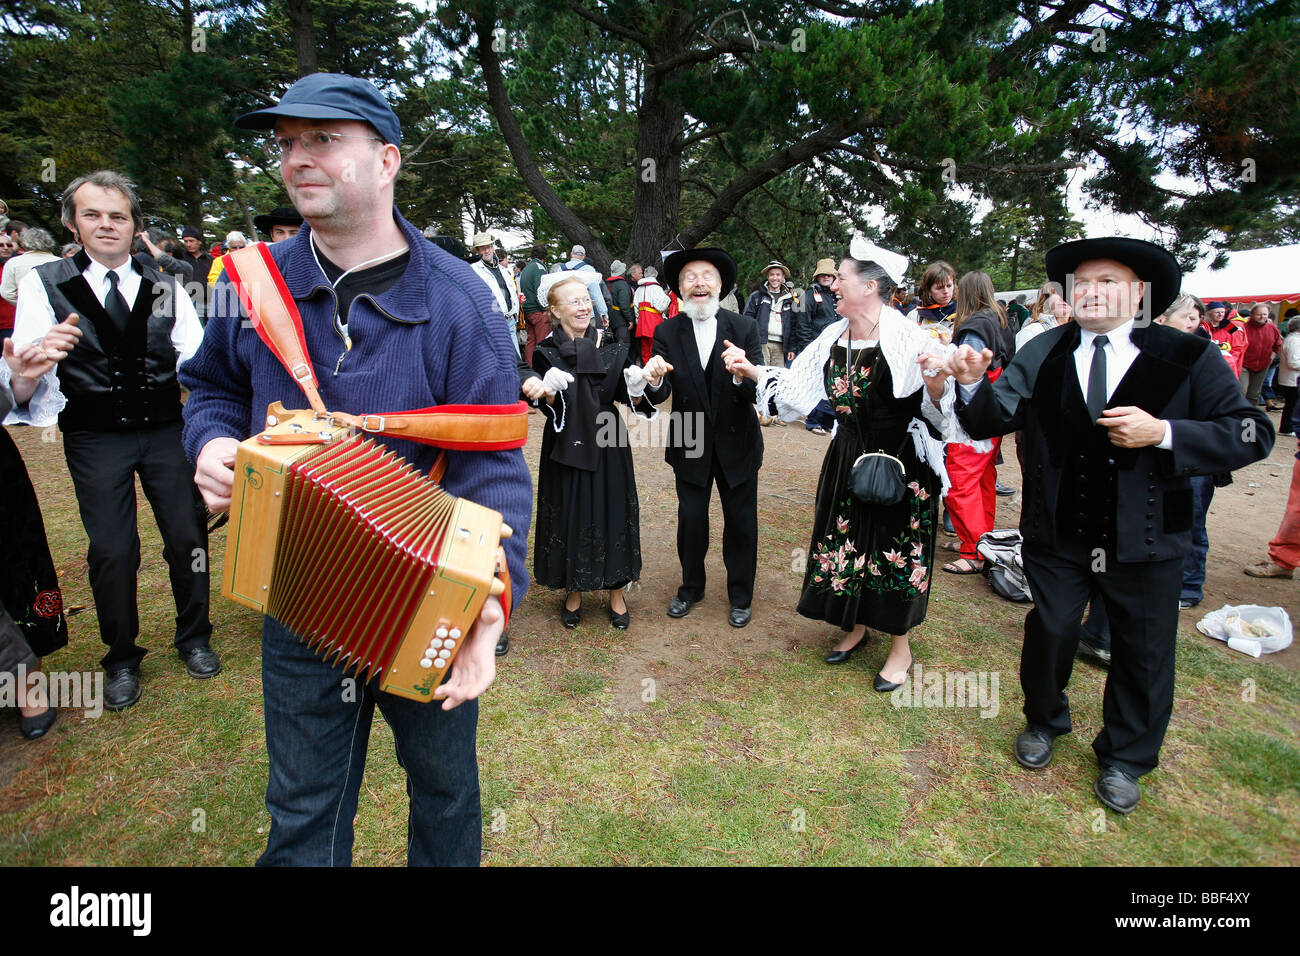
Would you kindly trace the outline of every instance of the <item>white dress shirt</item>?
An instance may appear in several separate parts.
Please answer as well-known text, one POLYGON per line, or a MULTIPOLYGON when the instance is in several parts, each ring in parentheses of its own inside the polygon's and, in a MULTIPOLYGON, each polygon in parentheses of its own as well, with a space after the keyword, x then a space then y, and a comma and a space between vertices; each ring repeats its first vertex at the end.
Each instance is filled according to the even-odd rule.
POLYGON ((701 369, 706 371, 708 363, 711 358, 717 334, 717 320, 715 315, 703 320, 698 320, 687 317, 692 324, 699 356, 701 369))
MULTIPOLYGON (((1094 340, 1101 334, 1106 335, 1107 343, 1104 347, 1106 358, 1106 397, 1108 402, 1120 382, 1140 353, 1138 346, 1132 342, 1131 335, 1136 320, 1131 319, 1107 333, 1097 333, 1080 328, 1081 340, 1074 352, 1074 362, 1081 391, 1086 399, 1094 351, 1094 340)), ((1172 450, 1172 428, 1168 420, 1162 420, 1165 427, 1164 436, 1156 447, 1167 450, 1172 450)), ((982 384, 982 380, 971 385, 960 385, 964 399, 968 401, 982 384)))

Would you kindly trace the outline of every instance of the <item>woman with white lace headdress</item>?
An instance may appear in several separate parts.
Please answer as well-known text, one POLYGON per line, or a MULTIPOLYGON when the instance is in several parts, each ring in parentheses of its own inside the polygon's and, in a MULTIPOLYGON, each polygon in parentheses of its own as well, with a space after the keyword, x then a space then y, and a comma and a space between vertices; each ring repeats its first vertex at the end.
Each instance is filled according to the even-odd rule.
POLYGON ((938 368, 951 350, 885 304, 906 270, 907 260, 858 236, 840 265, 832 288, 840 297, 836 311, 844 318, 827 327, 787 370, 754 366, 730 342, 722 358, 732 372, 756 380, 759 411, 791 421, 806 414, 825 398, 832 402, 837 422, 819 477, 811 546, 798 610, 801 615, 836 625, 846 633, 826 662, 841 663, 865 643, 868 626, 892 635, 892 647, 874 685, 877 691, 887 692, 902 684, 913 663, 907 633, 925 619, 934 554, 938 502, 947 485, 942 449, 944 441, 969 441, 951 413, 955 388, 946 376, 928 377, 925 372, 938 368), (870 506, 857 501, 850 489, 850 472, 863 452, 882 451, 903 463, 908 491, 896 506, 870 506))

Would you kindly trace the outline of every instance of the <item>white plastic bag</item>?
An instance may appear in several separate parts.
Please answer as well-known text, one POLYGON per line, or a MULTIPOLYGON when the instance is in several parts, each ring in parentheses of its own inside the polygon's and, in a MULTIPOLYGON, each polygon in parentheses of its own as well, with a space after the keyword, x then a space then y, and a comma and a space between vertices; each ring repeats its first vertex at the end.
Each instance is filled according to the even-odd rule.
POLYGON ((1226 642, 1230 648, 1257 658, 1264 653, 1275 653, 1290 646, 1293 639, 1292 622, 1283 608, 1254 605, 1228 606, 1206 614, 1196 625, 1204 635, 1226 642))

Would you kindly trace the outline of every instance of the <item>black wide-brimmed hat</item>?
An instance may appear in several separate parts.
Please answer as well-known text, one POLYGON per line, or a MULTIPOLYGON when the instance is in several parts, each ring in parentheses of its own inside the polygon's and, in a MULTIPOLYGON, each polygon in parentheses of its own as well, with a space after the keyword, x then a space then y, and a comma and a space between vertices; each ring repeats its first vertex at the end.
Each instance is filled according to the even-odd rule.
POLYGON ((257 216, 253 219, 256 229, 270 237, 272 226, 277 225, 302 227, 303 218, 293 206, 282 206, 276 208, 270 213, 257 216))
POLYGON ((1049 250, 1044 258, 1048 280, 1059 284, 1062 290, 1067 289, 1066 278, 1083 263, 1092 260, 1106 259, 1117 261, 1131 268, 1148 287, 1144 294, 1144 300, 1148 303, 1151 317, 1160 316, 1178 296, 1181 284, 1182 272, 1174 256, 1163 248, 1147 241, 1124 237, 1113 237, 1077 240, 1061 244, 1049 250))
POLYGON ((726 296, 735 285, 738 269, 737 264, 730 254, 720 248, 696 248, 672 253, 665 261, 663 278, 671 291, 680 295, 678 287, 678 278, 683 266, 694 261, 705 261, 714 265, 719 271, 721 278, 721 287, 720 296, 726 296))

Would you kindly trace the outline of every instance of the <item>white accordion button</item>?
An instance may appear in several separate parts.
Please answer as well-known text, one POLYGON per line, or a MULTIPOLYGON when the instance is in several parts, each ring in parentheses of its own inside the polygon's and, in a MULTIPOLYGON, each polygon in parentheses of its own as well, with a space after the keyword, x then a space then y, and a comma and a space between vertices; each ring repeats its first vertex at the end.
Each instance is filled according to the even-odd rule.
POLYGON ((431 640, 431 641, 429 646, 431 650, 435 651, 439 649, 443 646, 443 642, 440 638, 435 638, 431 640))
POLYGON ((438 659, 444 660, 450 657, 450 651, 445 648, 437 652, 438 659))
POLYGON ((445 649, 449 651, 454 649, 457 643, 449 638, 444 644, 445 649))
POLYGON ((436 629, 435 634, 436 638, 446 638, 448 635, 448 630, 445 626, 441 626, 436 629))
POLYGON ((432 666, 433 662, 429 657, 425 657, 421 659, 420 664, 421 667, 426 669, 432 666))
POLYGON ((453 627, 449 632, 449 636, 454 640, 458 640, 462 635, 461 629, 453 627))

